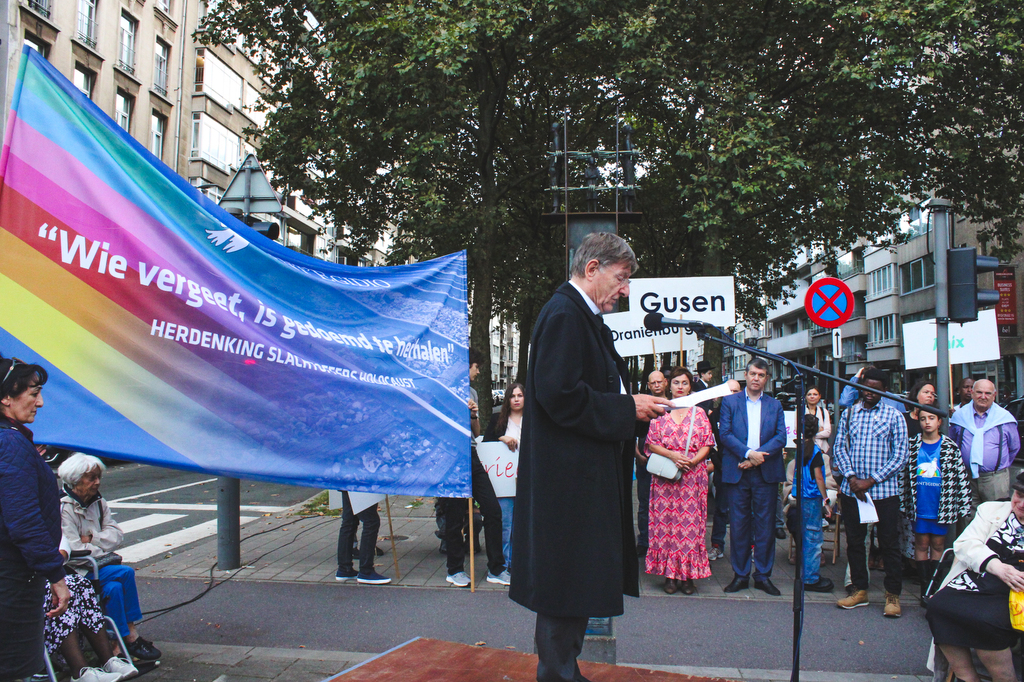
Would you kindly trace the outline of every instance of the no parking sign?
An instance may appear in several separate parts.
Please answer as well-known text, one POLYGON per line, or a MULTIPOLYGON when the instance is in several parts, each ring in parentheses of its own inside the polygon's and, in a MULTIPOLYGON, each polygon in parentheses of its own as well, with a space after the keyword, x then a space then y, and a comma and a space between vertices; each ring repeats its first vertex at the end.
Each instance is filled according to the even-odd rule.
POLYGON ((805 309, 811 321, 822 327, 829 328, 835 328, 840 326, 851 318, 854 308, 854 299, 852 291, 841 279, 826 277, 814 281, 810 286, 805 296, 805 309))

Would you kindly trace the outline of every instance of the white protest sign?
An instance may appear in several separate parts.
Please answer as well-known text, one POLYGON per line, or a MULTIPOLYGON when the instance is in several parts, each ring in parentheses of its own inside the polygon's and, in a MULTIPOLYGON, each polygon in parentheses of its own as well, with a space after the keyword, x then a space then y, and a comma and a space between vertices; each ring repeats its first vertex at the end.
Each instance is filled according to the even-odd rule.
POLYGON ((499 442, 485 442, 477 444, 477 454, 482 465, 490 478, 496 497, 516 497, 516 481, 518 470, 519 450, 511 451, 505 443, 499 442))
POLYGON ((643 324, 643 317, 630 312, 603 314, 604 323, 611 329, 616 349, 620 356, 625 357, 680 351, 680 334, 683 340, 682 350, 696 351, 698 341, 696 336, 677 329, 667 329, 657 332, 646 329, 643 324))
POLYGON ((713 387, 675 399, 671 401, 676 408, 681 408, 693 406, 703 402, 730 395, 732 392, 727 383, 723 383, 713 387))
MULTIPOLYGON (((352 508, 353 514, 357 514, 370 507, 377 504, 385 499, 385 494, 354 492, 349 492, 349 497, 352 508)), ((328 509, 335 509, 342 508, 343 502, 342 491, 329 490, 328 509)))
POLYGON ((785 447, 795 449, 796 445, 797 421, 797 411, 784 411, 784 417, 787 435, 787 441, 785 447))
MULTIPOLYGON (((960 324, 951 322, 948 326, 949 364, 959 364, 1000 359, 999 341, 995 310, 990 309, 979 311, 977 321, 960 324)), ((937 336, 935 319, 903 324, 903 345, 906 370, 935 367, 937 362, 936 343, 937 336)))
POLYGON ((734 277, 729 276, 717 277, 659 278, 631 279, 630 284, 630 310, 640 322, 646 314, 654 312, 663 314, 666 318, 702 321, 721 327, 730 327, 736 324, 734 277))

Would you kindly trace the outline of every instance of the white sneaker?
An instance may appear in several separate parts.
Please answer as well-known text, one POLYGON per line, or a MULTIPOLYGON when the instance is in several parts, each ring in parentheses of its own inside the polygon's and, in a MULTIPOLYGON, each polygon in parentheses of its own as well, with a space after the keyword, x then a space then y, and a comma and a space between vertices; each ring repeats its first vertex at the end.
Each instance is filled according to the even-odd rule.
POLYGON ((446 577, 446 581, 457 587, 461 588, 470 587, 470 578, 464 571, 449 575, 446 577))
POLYGON ((118 682, 122 679, 120 673, 108 672, 99 668, 83 668, 79 677, 72 677, 72 682, 118 682))
POLYGON ((486 580, 490 583, 505 585, 510 585, 511 576, 508 570, 503 570, 499 575, 495 575, 488 573, 486 580))
POLYGON ((138 669, 131 663, 117 656, 113 656, 103 666, 104 671, 112 673, 117 673, 121 675, 120 680, 128 680, 138 675, 138 669))

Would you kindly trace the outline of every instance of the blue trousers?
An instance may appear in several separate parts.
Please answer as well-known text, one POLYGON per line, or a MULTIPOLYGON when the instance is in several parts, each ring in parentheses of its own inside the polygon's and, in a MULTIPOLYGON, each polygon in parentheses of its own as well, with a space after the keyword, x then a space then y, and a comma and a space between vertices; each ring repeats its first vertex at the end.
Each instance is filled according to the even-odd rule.
POLYGON ((501 509, 502 523, 502 545, 506 570, 511 571, 511 540, 513 525, 513 520, 515 497, 503 497, 497 499, 501 509))
POLYGON ((106 566, 100 569, 99 575, 103 597, 107 600, 105 604, 105 612, 114 622, 120 634, 124 637, 129 635, 128 624, 141 621, 142 615, 138 597, 134 570, 130 567, 122 564, 106 566))
POLYGON ((725 484, 728 490, 729 518, 731 528, 730 541, 730 561, 735 574, 741 578, 749 578, 751 573, 751 546, 754 545, 753 560, 753 576, 756 582, 771 577, 775 556, 774 522, 778 495, 778 483, 765 483, 758 469, 742 471, 740 481, 735 484, 725 484))
POLYGON ((821 549, 823 540, 822 519, 822 501, 820 497, 814 498, 804 498, 802 505, 803 529, 803 553, 804 561, 803 580, 805 584, 816 583, 820 577, 821 549))

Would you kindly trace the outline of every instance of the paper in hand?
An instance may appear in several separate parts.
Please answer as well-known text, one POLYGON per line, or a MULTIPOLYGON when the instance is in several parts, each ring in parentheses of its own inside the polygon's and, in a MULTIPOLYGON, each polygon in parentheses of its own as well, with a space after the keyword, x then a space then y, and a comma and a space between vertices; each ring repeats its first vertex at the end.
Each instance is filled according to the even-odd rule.
POLYGON ((723 383, 716 386, 682 397, 671 400, 674 408, 681 408, 690 407, 709 400, 728 395, 732 392, 727 383, 723 383))
POLYGON ((859 520, 861 524, 873 523, 877 523, 879 519, 876 509, 869 494, 865 492, 864 496, 866 501, 862 501, 860 498, 856 498, 858 507, 859 520))

